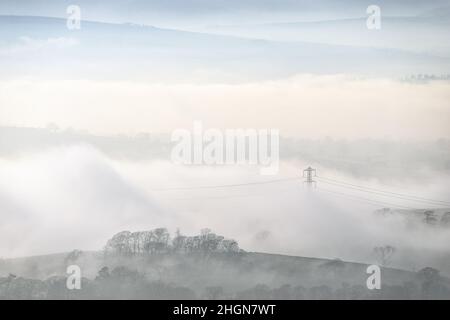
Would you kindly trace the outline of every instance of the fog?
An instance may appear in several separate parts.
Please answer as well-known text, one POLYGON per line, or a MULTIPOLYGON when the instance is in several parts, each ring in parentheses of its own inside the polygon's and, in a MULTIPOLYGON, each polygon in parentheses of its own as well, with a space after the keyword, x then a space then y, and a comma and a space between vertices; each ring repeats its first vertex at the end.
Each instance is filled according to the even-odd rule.
POLYGON ((350 75, 300 75, 295 77, 281 80, 251 82, 242 84, 156 84, 137 82, 111 81, 41 81, 34 79, 0 82, 0 124, 33 127, 41 127, 48 123, 55 123, 64 128, 70 127, 95 133, 108 134, 150 132, 170 132, 178 128, 191 129, 193 121, 198 120, 204 123, 205 128, 275 128, 280 130, 282 135, 315 139, 325 137, 357 139, 362 138, 382 138, 420 140, 450 138, 450 112, 448 106, 450 99, 450 84, 445 81, 434 81, 427 83, 412 83, 382 78, 370 78, 366 79, 350 75))
MULTIPOLYGON (((393 265, 411 270, 428 265, 438 266, 447 273, 449 229, 431 227, 418 223, 412 225, 399 215, 381 219, 372 212, 384 206, 324 193, 320 189, 306 190, 299 173, 309 164, 300 159, 282 161, 279 177, 299 177, 299 180, 285 181, 279 183, 243 186, 232 188, 195 189, 195 187, 261 181, 268 180, 259 175, 258 168, 253 166, 196 167, 176 165, 164 159, 139 161, 115 159, 86 144, 68 144, 12 159, 4 158, 0 163, 1 210, 6 217, 0 233, 1 257, 13 257, 63 252, 74 249, 89 250, 100 250, 112 235, 123 230, 135 231, 166 227, 173 232, 179 228, 184 234, 194 234, 206 227, 237 240, 244 250, 341 259, 364 262, 376 261, 372 248, 382 245, 394 245, 397 250, 393 265), (171 189, 178 187, 193 187, 193 189, 171 189)), ((398 176, 390 180, 389 190, 448 200, 448 172, 438 174, 430 169, 429 174, 434 176, 432 182, 416 177, 406 185, 398 176)), ((375 187, 387 188, 378 178, 361 179, 322 165, 319 170, 320 174, 375 187)), ((398 199, 380 199, 398 205, 412 204, 398 199)), ((319 181, 319 187, 330 188, 319 181)), ((420 209, 423 204, 415 204, 420 209)))

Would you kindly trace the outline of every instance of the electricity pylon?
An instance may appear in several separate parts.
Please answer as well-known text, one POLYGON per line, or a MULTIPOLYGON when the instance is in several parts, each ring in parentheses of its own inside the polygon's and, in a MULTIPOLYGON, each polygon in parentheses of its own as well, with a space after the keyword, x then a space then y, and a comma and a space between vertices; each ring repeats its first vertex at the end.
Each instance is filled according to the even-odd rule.
POLYGON ((306 179, 304 182, 308 188, 309 189, 310 189, 314 186, 315 188, 316 184, 316 181, 312 178, 317 176, 316 171, 316 169, 314 169, 309 166, 307 169, 303 170, 303 178, 307 178, 306 179))

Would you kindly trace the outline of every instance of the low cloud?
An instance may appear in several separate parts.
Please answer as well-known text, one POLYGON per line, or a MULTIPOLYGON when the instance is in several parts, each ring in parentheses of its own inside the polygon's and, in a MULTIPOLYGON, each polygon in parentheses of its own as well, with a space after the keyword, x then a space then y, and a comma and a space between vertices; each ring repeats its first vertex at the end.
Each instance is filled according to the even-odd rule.
POLYGON ((57 148, 14 161, 0 160, 0 209, 3 223, 0 228, 0 256, 16 256, 66 251, 78 247, 88 249, 101 249, 103 242, 113 233, 128 227, 133 228, 152 228, 164 222, 163 212, 149 196, 145 195, 117 172, 105 157, 94 149, 87 146, 74 146, 70 147, 57 148), (159 223, 154 224, 157 218, 159 223))
MULTIPOLYGON (((102 248, 108 238, 122 230, 139 231, 165 226, 173 233, 178 227, 185 235, 197 234, 200 229, 207 227, 218 233, 237 240, 245 250, 295 255, 345 259, 350 261, 377 262, 372 250, 376 246, 391 245, 398 248, 391 265, 406 268, 422 267, 430 265, 450 273, 445 267, 450 259, 446 245, 450 239, 449 229, 406 223, 399 215, 381 219, 372 213, 380 207, 346 198, 331 196, 318 190, 309 192, 303 188, 301 179, 270 184, 252 185, 230 188, 195 189, 199 186, 264 181, 255 166, 183 166, 160 160, 147 161, 112 160, 92 147, 85 145, 71 145, 47 149, 15 159, 0 161, 0 210, 3 222, 0 228, 0 256, 8 257, 63 252, 77 248, 83 250, 97 250, 102 248), (172 187, 187 187, 187 189, 177 189, 172 187)), ((307 163, 282 162, 280 177, 299 176, 299 168, 303 168, 307 163)), ((448 190, 446 179, 434 182, 434 190, 448 190)), ((418 186, 410 192, 432 198, 431 190, 426 193, 418 186)), ((334 171, 322 169, 321 174, 326 176, 334 171)), ((352 178, 343 176, 347 180, 352 178)))
POLYGON ((3 125, 42 126, 52 121, 63 127, 73 127, 106 134, 165 131, 170 132, 178 128, 191 129, 194 120, 202 120, 206 128, 279 128, 281 136, 290 136, 312 138, 326 137, 355 139, 360 138, 431 139, 450 137, 450 82, 438 81, 422 84, 408 83, 385 79, 362 79, 349 76, 315 76, 304 75, 284 80, 238 84, 167 84, 94 81, 70 81, 48 82, 30 79, 5 82, 0 83, 0 116, 3 125))
POLYGON ((78 45, 79 41, 74 38, 59 37, 42 39, 34 38, 24 36, 15 41, 15 42, 0 46, 0 56, 12 56, 16 57, 22 54, 30 54, 50 50, 70 48, 78 45))

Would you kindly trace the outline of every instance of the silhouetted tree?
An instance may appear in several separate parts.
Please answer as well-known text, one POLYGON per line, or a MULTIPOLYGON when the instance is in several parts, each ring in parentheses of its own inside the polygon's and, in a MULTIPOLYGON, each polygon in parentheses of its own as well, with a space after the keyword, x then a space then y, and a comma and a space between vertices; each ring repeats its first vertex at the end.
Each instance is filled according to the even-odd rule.
POLYGON ((431 267, 426 267, 418 271, 417 275, 421 284, 422 298, 427 299, 439 299, 445 297, 449 298, 449 291, 442 282, 442 278, 441 278, 439 270, 431 267))
POLYGON ((445 212, 441 218, 441 225, 446 226, 450 226, 450 212, 446 212, 446 214, 445 212))
POLYGON ((98 272, 97 278, 95 279, 105 279, 110 277, 110 274, 109 269, 106 265, 105 267, 102 267, 98 272))
POLYGON ((426 210, 424 213, 424 222, 429 225, 436 225, 437 221, 437 216, 435 214, 433 210, 426 210))
POLYGON ((388 245, 384 245, 386 246, 379 247, 375 247, 374 250, 378 263, 382 266, 387 266, 391 261, 392 257, 396 251, 395 247, 388 245))
POLYGON ((76 250, 71 251, 64 259, 64 263, 66 264, 73 263, 84 253, 80 250, 74 249, 76 250))

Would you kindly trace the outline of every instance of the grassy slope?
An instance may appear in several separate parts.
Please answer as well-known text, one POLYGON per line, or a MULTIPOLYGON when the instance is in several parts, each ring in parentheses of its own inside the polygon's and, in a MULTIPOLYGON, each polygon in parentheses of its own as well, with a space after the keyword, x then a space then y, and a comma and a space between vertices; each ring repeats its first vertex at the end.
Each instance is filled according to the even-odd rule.
MULTIPOLYGON (((54 275, 64 275, 65 269, 68 264, 76 264, 80 266, 85 277, 94 278, 98 270, 103 266, 107 266, 111 269, 117 266, 126 266, 144 273, 150 279, 163 281, 200 290, 209 286, 221 286, 226 290, 235 291, 244 290, 259 284, 265 284, 273 288, 288 284, 295 286, 299 285, 307 287, 325 285, 336 288, 345 283, 365 286, 367 276, 366 272, 367 264, 344 262, 342 268, 331 268, 324 265, 332 260, 261 253, 245 253, 237 255, 216 254, 206 255, 162 255, 147 257, 140 257, 104 258, 100 252, 85 252, 76 262, 65 262, 65 254, 58 254, 3 260, 0 264, 0 276, 5 276, 10 272, 23 277, 44 279, 54 275)), ((415 273, 398 269, 384 268, 382 274, 382 282, 389 285, 401 285, 405 282, 415 280, 415 273)))

